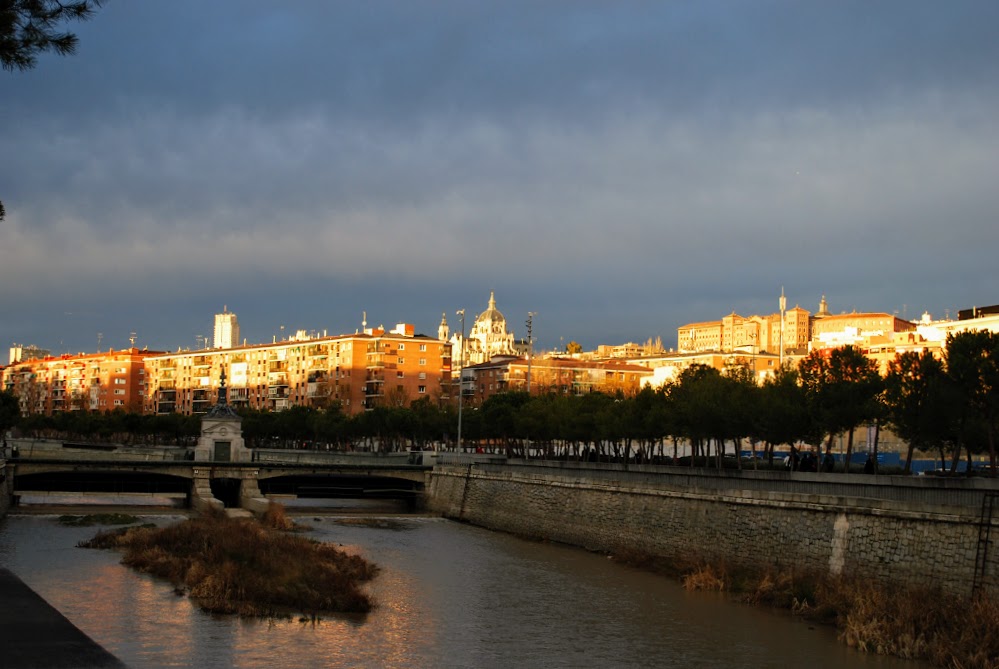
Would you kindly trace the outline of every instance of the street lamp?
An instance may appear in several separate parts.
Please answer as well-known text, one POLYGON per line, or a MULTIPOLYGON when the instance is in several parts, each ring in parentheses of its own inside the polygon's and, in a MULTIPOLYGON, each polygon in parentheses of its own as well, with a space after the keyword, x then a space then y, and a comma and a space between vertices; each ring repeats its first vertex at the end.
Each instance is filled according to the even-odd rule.
POLYGON ((533 354, 533 338, 532 334, 533 330, 533 318, 536 314, 536 312, 528 312, 526 324, 527 330, 528 349, 527 362, 526 389, 527 394, 530 395, 531 385, 531 366, 533 354))
POLYGON ((464 336, 465 328, 465 309, 461 309, 456 312, 461 318, 460 353, 459 386, 458 420, 457 437, 457 452, 461 453, 462 445, 462 418, 463 396, 463 380, 465 359, 464 355, 465 347, 465 340, 464 336))

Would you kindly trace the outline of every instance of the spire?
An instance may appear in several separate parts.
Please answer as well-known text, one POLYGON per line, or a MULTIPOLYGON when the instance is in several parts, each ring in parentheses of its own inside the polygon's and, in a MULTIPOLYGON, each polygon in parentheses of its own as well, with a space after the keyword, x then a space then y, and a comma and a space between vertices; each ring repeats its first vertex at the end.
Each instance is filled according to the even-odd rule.
POLYGON ((496 308, 496 304, 494 295, 494 291, 490 291, 490 297, 488 307, 489 310, 495 310, 496 308))
POLYGON ((438 339, 442 341, 447 341, 449 334, 449 327, 446 320, 446 314, 442 312, 442 319, 438 331, 438 339))
POLYGON ((822 295, 820 302, 818 313, 817 312, 816 317, 824 317, 829 315, 828 307, 825 295, 822 295))

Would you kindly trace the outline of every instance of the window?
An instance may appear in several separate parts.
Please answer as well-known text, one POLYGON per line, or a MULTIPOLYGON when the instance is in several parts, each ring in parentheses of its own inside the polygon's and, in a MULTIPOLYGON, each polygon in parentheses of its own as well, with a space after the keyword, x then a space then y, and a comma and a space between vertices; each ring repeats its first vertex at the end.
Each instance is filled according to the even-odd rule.
POLYGON ((114 406, 123 406, 124 403, 123 400, 120 400, 116 399, 115 401, 114 399, 114 406))
POLYGON ((115 378, 114 380, 114 384, 117 385, 124 385, 127 383, 126 379, 120 378, 115 378))
POLYGON ((118 367, 120 368, 115 368, 115 373, 118 374, 123 374, 127 373, 127 369, 124 367, 118 367))
POLYGON ((420 372, 419 375, 419 379, 423 380, 427 378, 426 372, 420 372))
POLYGON ((427 349, 427 345, 425 344, 421 344, 419 345, 419 349, 421 352, 425 352, 427 349))
POLYGON ((426 386, 424 385, 420 385, 422 386, 418 386, 418 393, 421 394, 425 394, 426 392, 426 386))
POLYGON ((125 395, 126 393, 124 389, 115 389, 114 394, 117 395, 125 395))
POLYGON ((398 350, 404 350, 405 348, 405 344, 403 343, 399 343, 398 346, 398 350))
POLYGON ((397 378, 404 378, 404 373, 402 370, 398 370, 400 371, 397 371, 397 378))
POLYGON ((398 364, 400 364, 400 365, 405 363, 405 359, 403 357, 399 357, 398 360, 398 364))
POLYGON ((419 361, 419 365, 424 366, 427 364, 425 358, 420 358, 419 361))

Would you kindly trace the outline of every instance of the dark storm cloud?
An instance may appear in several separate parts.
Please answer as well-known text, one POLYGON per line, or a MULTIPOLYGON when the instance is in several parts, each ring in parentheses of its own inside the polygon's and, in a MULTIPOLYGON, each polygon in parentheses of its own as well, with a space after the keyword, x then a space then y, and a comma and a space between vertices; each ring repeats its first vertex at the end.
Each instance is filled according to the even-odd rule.
POLYGON ((35 71, 0 78, 0 145, 11 159, 0 165, 0 194, 10 215, 0 226, 0 308, 25 317, 4 320, 0 338, 49 343, 62 322, 45 327, 44 311, 91 303, 120 329, 154 329, 161 347, 186 346, 223 302, 237 310, 250 337, 269 338, 276 323, 349 331, 365 309, 386 322, 409 321, 434 332, 442 311, 481 309, 492 288, 520 335, 520 312, 540 311, 539 324, 588 344, 661 335, 670 346, 678 324, 730 313, 769 312, 781 285, 809 310, 827 292, 834 310, 942 309, 996 300, 997 271, 988 258, 997 208, 999 43, 989 34, 999 16, 995 3, 597 2, 456 2, 112 3, 79 29, 81 52, 72 58, 43 58, 35 71))

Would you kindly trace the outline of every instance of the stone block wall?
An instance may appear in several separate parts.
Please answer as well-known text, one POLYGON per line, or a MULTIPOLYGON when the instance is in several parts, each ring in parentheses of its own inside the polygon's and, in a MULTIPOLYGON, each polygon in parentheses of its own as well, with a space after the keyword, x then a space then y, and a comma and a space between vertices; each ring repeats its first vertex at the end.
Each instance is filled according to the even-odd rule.
MULTIPOLYGON (((879 581, 937 585, 956 594, 971 594, 979 536, 980 505, 953 506, 822 494, 818 485, 815 494, 740 489, 735 478, 725 490, 712 490, 655 480, 655 476, 637 480, 591 477, 585 472, 532 472, 523 468, 437 466, 430 477, 427 506, 445 516, 532 538, 550 540, 604 552, 632 550, 660 556, 722 560, 731 564, 783 567, 789 565, 837 574, 859 574, 879 581)), ((994 518, 986 587, 999 593, 993 573, 999 568, 999 525, 994 518)))

